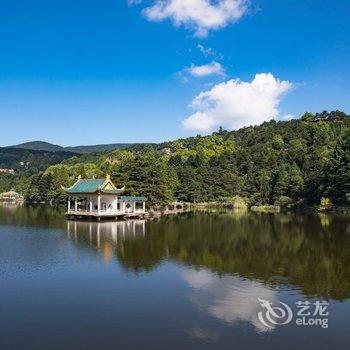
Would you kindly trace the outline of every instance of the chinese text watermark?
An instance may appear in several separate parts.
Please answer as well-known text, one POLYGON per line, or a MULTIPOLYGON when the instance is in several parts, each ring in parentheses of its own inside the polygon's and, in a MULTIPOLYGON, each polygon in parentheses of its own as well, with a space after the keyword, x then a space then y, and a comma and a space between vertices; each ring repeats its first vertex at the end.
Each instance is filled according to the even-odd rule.
POLYGON ((265 327, 274 328, 278 325, 285 325, 293 322, 298 326, 316 326, 324 328, 328 328, 329 324, 329 310, 328 312, 329 302, 316 300, 315 302, 305 301, 298 301, 294 304, 297 310, 294 313, 290 306, 280 301, 278 302, 273 302, 258 298, 262 310, 258 312, 258 319, 265 327))

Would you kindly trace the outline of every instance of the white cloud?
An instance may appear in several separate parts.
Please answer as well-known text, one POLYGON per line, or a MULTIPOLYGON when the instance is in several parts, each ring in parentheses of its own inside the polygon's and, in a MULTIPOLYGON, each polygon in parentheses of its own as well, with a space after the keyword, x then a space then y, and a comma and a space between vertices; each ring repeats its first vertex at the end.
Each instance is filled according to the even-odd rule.
POLYGON ((205 56, 207 57, 213 55, 214 53, 213 49, 209 47, 204 47, 203 45, 199 44, 198 43, 197 47, 204 55, 205 56))
POLYGON ((206 47, 198 43, 197 48, 205 57, 210 57, 210 56, 215 58, 216 59, 222 60, 224 58, 222 54, 217 52, 210 47, 206 47))
POLYGON ((213 62, 208 64, 197 66, 193 64, 188 69, 188 71, 192 76, 197 77, 205 77, 211 75, 220 75, 224 77, 225 73, 224 69, 220 63, 213 61, 213 62))
POLYGON ((208 132, 220 126, 230 129, 236 129, 250 125, 257 125, 274 118, 278 115, 278 107, 281 97, 293 87, 292 83, 278 80, 270 73, 257 74, 251 82, 244 82, 237 79, 233 79, 216 85, 208 91, 202 92, 193 99, 191 106, 197 111, 182 122, 186 129, 208 132))
POLYGON ((185 83, 189 82, 189 77, 200 78, 211 77, 215 75, 220 77, 222 78, 226 77, 225 69, 224 68, 219 62, 214 61, 208 64, 200 65, 191 64, 191 66, 185 68, 176 74, 181 80, 181 81, 185 83))
POLYGON ((161 21, 169 18, 176 26, 183 26, 193 29, 197 37, 206 37, 209 30, 217 30, 237 21, 247 12, 248 8, 249 0, 156 0, 148 7, 143 10, 144 15, 151 21, 161 21))

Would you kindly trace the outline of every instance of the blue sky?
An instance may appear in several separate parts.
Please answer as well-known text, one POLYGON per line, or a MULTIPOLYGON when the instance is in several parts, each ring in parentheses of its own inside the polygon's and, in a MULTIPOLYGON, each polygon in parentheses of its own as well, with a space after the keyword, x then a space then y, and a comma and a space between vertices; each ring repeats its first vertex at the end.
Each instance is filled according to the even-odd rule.
POLYGON ((119 142, 155 142, 198 134, 207 134, 221 125, 230 129, 267 120, 298 116, 307 110, 314 112, 325 110, 340 109, 350 113, 350 2, 346 0, 263 0, 219 0, 215 3, 205 0, 164 0, 161 6, 154 0, 136 1, 132 4, 125 0, 50 0, 0 1, 0 112, 1 146, 33 140, 43 140, 63 145, 89 144, 119 142), (217 6, 220 3, 242 7, 230 12, 217 6), (187 6, 194 3, 196 11, 188 11, 187 6))

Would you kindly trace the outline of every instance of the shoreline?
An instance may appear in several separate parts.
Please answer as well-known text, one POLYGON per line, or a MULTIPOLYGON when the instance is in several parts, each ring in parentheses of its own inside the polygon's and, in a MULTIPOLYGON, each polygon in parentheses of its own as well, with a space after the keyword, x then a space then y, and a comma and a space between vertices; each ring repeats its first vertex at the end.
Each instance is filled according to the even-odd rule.
MULTIPOLYGON (((149 219, 170 215, 175 215, 198 210, 223 209, 221 210, 245 211, 260 214, 298 213, 301 214, 311 213, 326 214, 338 213, 345 214, 350 214, 350 206, 333 206, 325 210, 319 210, 319 207, 315 206, 309 206, 294 208, 287 208, 271 205, 257 205, 248 207, 248 206, 237 205, 234 203, 225 202, 227 203, 211 202, 196 203, 177 202, 166 205, 152 207, 144 214, 144 218, 149 219)), ((21 205, 49 205, 52 207, 64 207, 65 203, 63 203, 28 201, 18 201, 2 200, 0 204, 21 205)))

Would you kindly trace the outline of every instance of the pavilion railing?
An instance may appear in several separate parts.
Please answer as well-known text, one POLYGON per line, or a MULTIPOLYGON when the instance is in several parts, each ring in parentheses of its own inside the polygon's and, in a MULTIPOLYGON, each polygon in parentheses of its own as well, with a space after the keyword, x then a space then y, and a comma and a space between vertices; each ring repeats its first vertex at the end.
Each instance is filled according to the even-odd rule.
POLYGON ((104 214, 112 214, 110 215, 119 214, 138 213, 142 213, 144 212, 143 208, 137 208, 134 210, 122 210, 104 209, 100 209, 99 211, 94 209, 92 210, 80 208, 76 209, 78 210, 72 209, 68 210, 67 213, 70 214, 86 214, 84 215, 93 214, 99 214, 97 213, 104 214))

